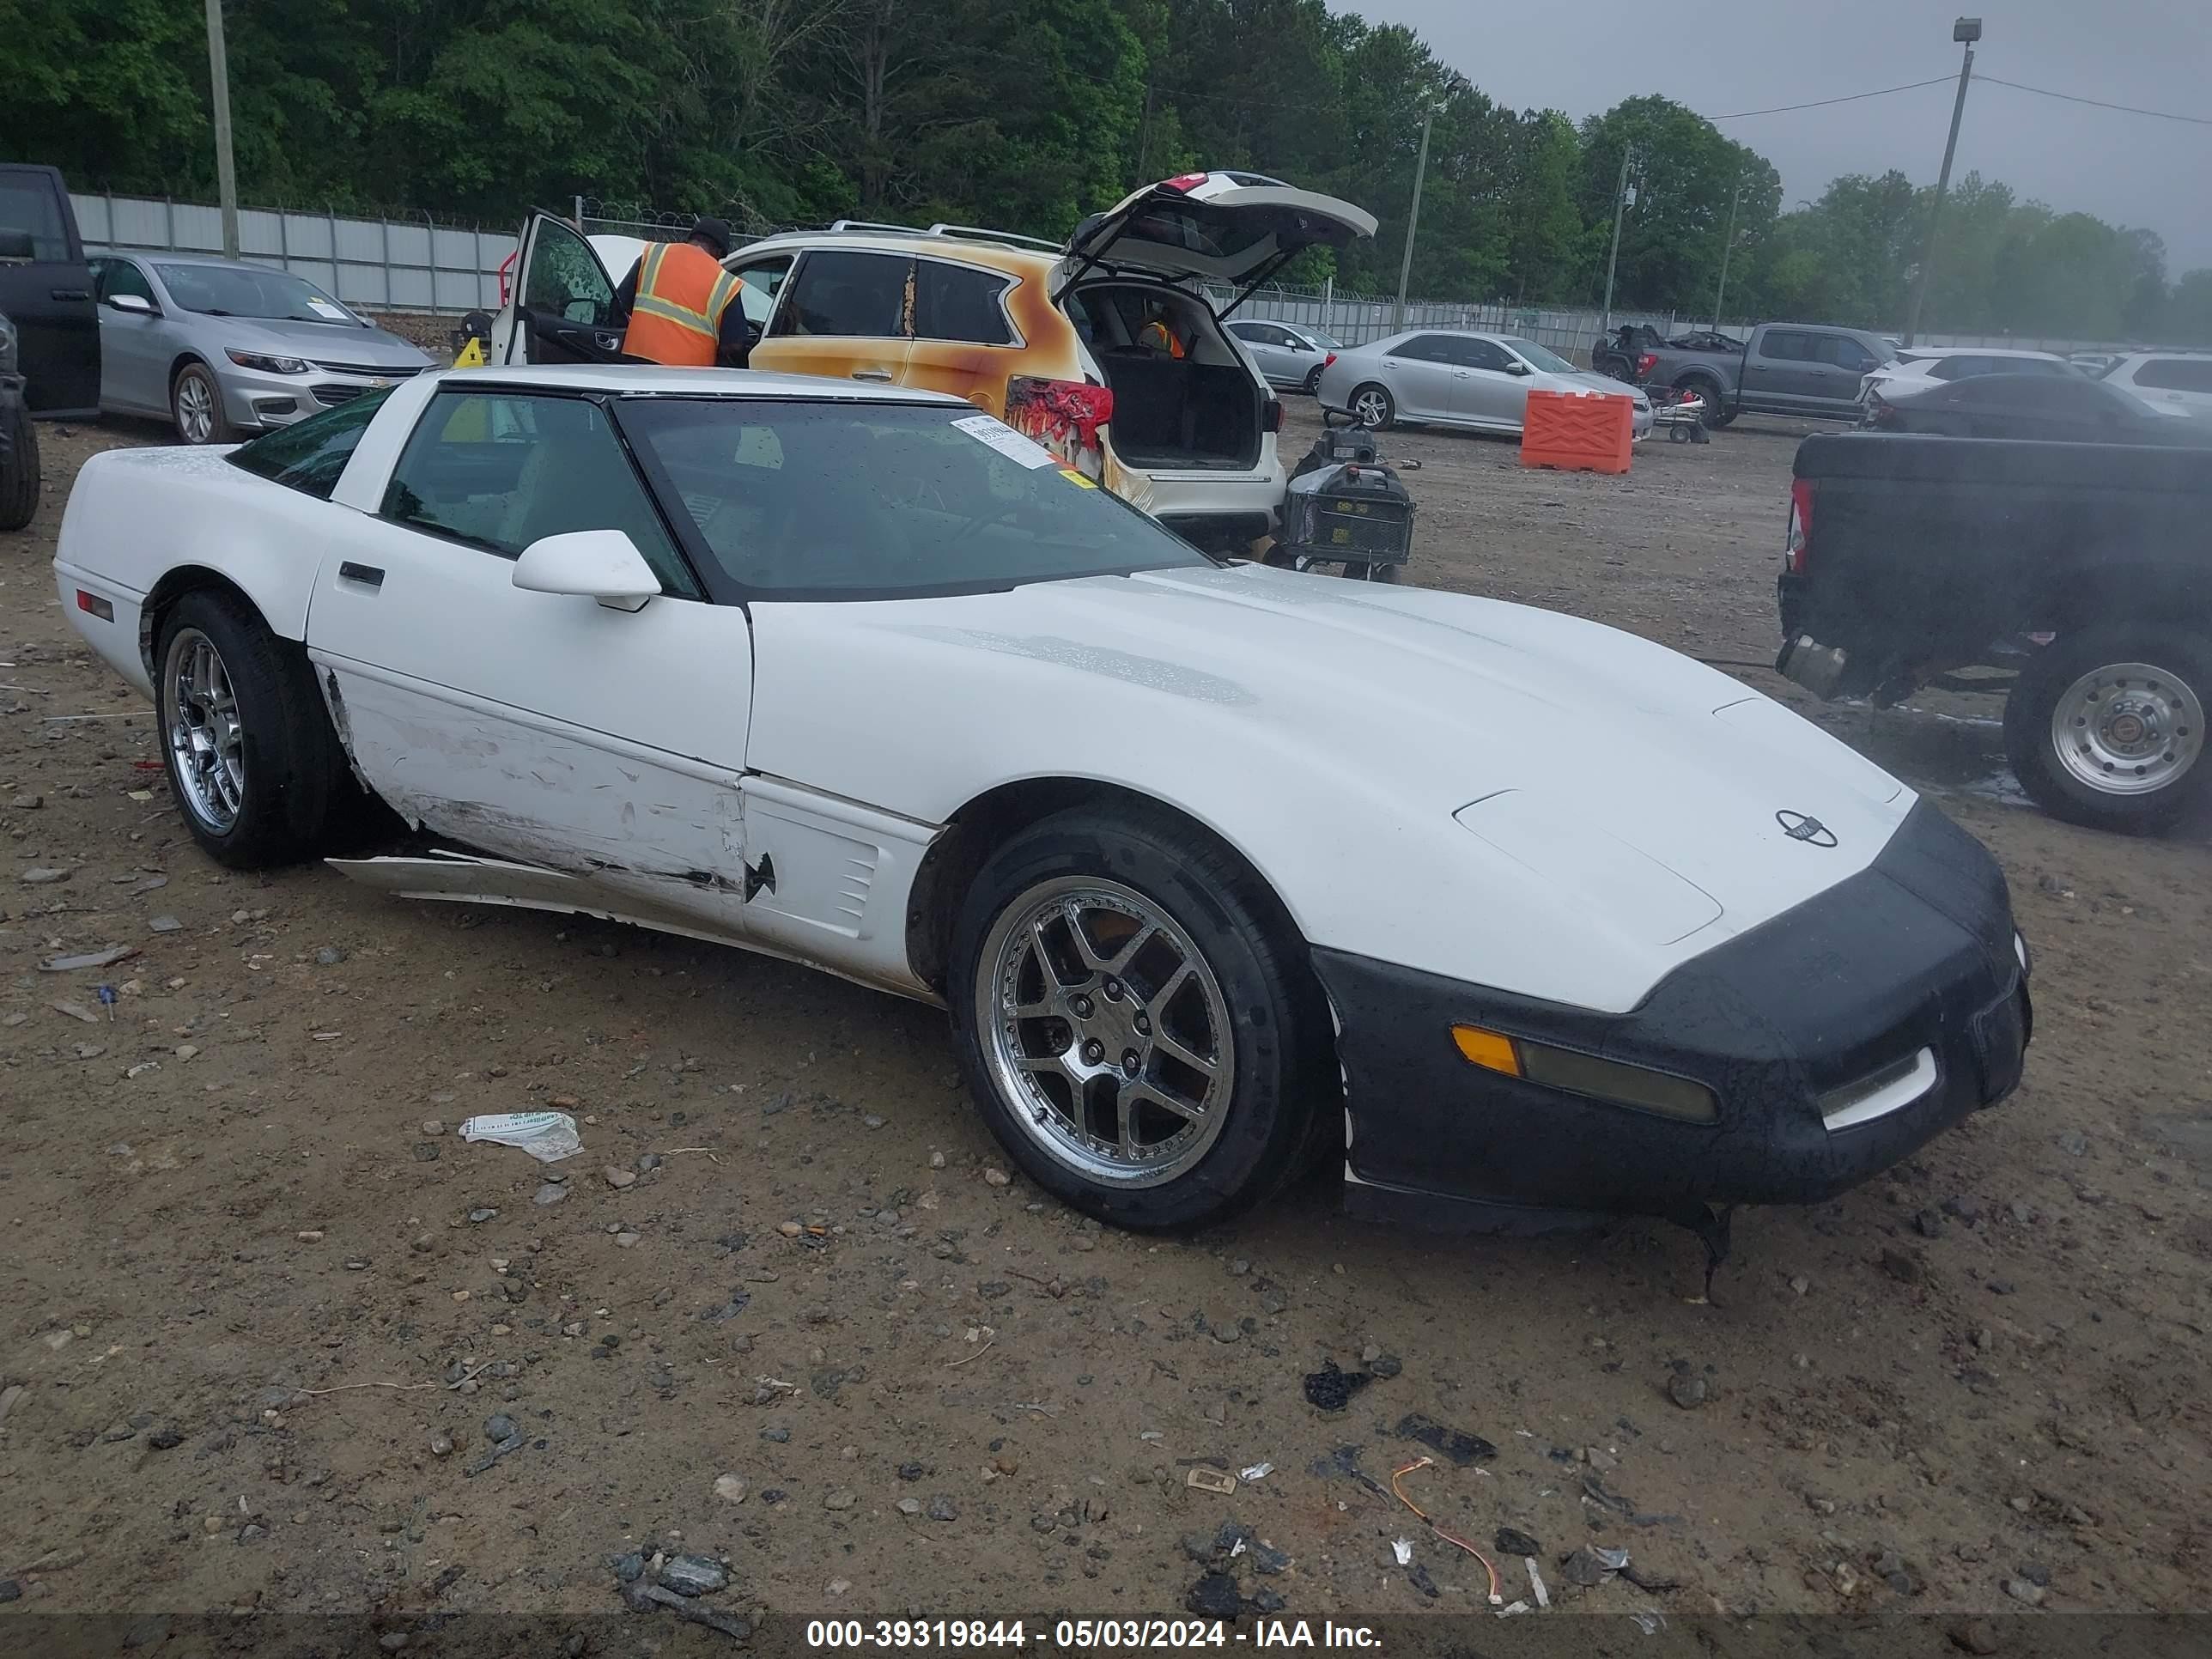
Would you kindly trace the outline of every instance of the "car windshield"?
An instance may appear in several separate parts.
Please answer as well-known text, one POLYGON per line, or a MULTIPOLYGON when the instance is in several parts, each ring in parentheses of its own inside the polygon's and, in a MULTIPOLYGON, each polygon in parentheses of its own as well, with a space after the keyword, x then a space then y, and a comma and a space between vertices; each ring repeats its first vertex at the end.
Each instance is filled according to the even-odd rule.
POLYGON ((237 266, 160 262, 155 268, 172 301, 185 310, 209 315, 360 325, 360 319, 330 296, 301 278, 283 271, 237 266))
POLYGON ((1302 327, 1299 331, 1310 342, 1322 349, 1330 350, 1340 350, 1344 349, 1340 342, 1328 335, 1315 329, 1302 327))
POLYGON ((1549 374, 1572 374, 1582 373, 1571 362, 1540 345, 1518 337, 1506 337, 1502 343, 1524 359, 1534 368, 1549 374))
POLYGON ((945 406, 657 397, 624 400, 619 418, 672 513, 680 506, 711 586, 762 599, 862 599, 994 590, 1030 582, 1160 569, 1208 568, 1212 561, 994 416, 945 406))

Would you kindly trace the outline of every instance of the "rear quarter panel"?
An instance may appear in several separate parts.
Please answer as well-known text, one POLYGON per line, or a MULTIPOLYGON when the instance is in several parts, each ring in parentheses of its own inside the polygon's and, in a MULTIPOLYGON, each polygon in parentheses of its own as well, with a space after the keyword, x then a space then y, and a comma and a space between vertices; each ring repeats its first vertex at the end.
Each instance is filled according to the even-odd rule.
POLYGON ((165 576, 186 566, 213 571, 243 591, 276 635, 303 640, 308 602, 322 551, 333 542, 334 518, 349 511, 250 474, 228 463, 228 450, 174 447, 111 451, 92 457, 80 470, 64 511, 55 560, 57 586, 65 612, 101 657, 144 694, 150 695, 150 680, 142 653, 140 623, 146 601, 165 576), (106 600, 115 611, 110 622, 81 607, 80 590, 106 600))

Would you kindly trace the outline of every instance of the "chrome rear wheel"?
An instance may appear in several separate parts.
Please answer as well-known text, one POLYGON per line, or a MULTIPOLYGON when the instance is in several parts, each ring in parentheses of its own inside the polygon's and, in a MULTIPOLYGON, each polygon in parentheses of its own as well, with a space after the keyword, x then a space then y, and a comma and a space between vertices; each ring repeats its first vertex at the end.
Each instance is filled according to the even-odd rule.
POLYGON ((203 827, 218 836, 230 833, 245 805, 246 785, 244 730, 228 669, 212 640, 198 628, 185 626, 173 635, 165 657, 161 709, 165 737, 182 803, 203 827))

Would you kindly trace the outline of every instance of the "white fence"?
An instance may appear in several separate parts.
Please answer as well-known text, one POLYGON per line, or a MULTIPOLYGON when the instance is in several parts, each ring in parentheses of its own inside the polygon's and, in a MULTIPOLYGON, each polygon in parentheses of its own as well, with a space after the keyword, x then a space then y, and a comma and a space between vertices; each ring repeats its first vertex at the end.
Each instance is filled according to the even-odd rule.
MULTIPOLYGON (((241 258, 291 270, 350 305, 370 310, 445 313, 498 308, 498 267, 516 248, 514 234, 434 225, 424 220, 360 219, 291 210, 242 209, 239 216, 241 258)), ((82 240, 90 250, 220 252, 222 246, 220 210, 212 206, 100 194, 72 193, 82 240)))
MULTIPOLYGON (((1237 315, 1314 327, 1345 345, 1362 345, 1405 328, 1463 329, 1515 335, 1586 364, 1589 349, 1600 330, 1601 313, 1595 307, 1561 307, 1507 302, 1473 303, 1407 301, 1402 325, 1397 323, 1395 302, 1391 297, 1338 291, 1332 288, 1267 288, 1254 292, 1239 308, 1237 315)), ((1648 323, 1667 336, 1698 324, 1668 314, 1618 309, 1611 314, 1610 327, 1648 323)), ((1217 305, 1227 303, 1235 290, 1217 288, 1208 290, 1217 305)))

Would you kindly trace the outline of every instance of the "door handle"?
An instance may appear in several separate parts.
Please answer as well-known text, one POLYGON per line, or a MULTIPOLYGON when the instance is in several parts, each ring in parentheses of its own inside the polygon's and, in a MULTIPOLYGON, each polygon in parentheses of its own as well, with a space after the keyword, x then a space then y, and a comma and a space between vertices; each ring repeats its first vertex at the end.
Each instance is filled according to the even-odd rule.
POLYGON ((380 589, 385 578, 385 571, 380 568, 368 566, 348 561, 341 562, 338 572, 339 580, 357 583, 373 589, 380 589))
POLYGON ((612 351, 619 349, 623 343, 623 335, 611 331, 599 331, 593 334, 594 343, 600 349, 612 351))
POLYGON ((895 378, 890 370, 878 368, 868 368, 853 370, 848 377, 854 380, 872 383, 890 384, 895 378))
POLYGON ((50 291, 50 298, 58 301, 75 301, 88 300, 91 296, 90 290, 82 289, 54 289, 50 291))

